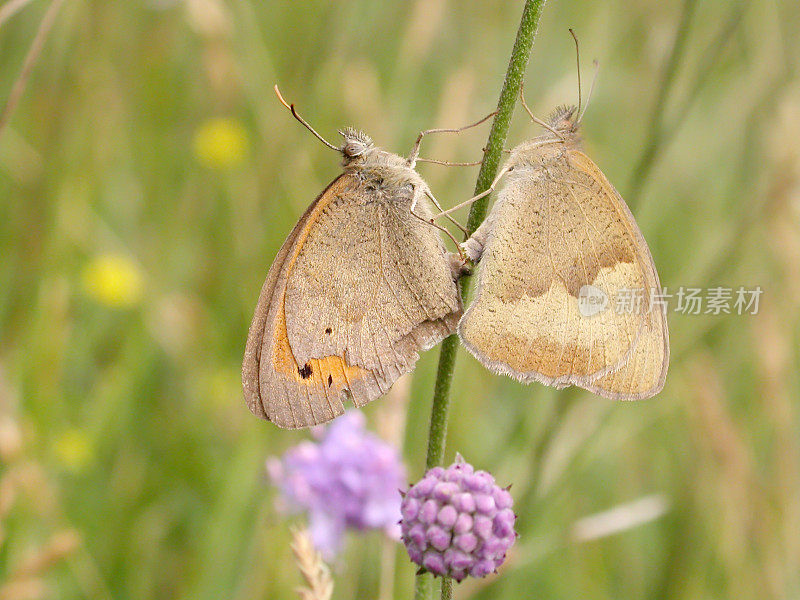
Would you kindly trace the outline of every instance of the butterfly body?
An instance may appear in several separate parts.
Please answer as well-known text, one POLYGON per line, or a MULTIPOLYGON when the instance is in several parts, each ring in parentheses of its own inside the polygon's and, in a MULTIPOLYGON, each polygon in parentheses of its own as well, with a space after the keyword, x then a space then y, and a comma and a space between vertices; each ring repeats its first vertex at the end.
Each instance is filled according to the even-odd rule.
POLYGON ((526 382, 537 381, 559 388, 574 384, 609 398, 634 399, 652 396, 663 388, 669 353, 666 320, 663 310, 646 306, 651 292, 661 288, 650 252, 627 206, 599 169, 582 151, 571 107, 558 109, 549 121, 550 131, 513 149, 505 167, 506 182, 487 220, 463 246, 472 260, 481 258, 476 297, 459 324, 459 333, 466 348, 488 368, 526 382), (638 311, 618 312, 617 302, 623 290, 639 290, 643 298, 638 311), (587 299, 603 302, 605 306, 587 310, 587 299))
POLYGON ((326 188, 304 214, 279 251, 263 286, 248 337, 243 364, 243 380, 246 402, 253 413, 288 429, 324 423, 343 413, 348 398, 358 407, 384 394, 398 377, 413 369, 420 353, 454 332, 462 311, 452 263, 437 230, 424 221, 432 215, 427 186, 407 159, 374 147, 370 139, 358 131, 344 130, 343 173, 326 188))

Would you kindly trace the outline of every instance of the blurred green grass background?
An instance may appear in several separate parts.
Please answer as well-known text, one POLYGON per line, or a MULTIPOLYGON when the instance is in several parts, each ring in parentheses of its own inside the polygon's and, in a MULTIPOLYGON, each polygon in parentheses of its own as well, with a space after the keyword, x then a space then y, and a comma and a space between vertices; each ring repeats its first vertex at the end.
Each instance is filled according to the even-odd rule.
MULTIPOLYGON (((406 154, 420 129, 469 123, 494 108, 523 2, 478 3, 437 0, 262 2, 243 0, 66 1, 0 145, 0 598, 219 599, 292 598, 300 579, 291 557, 287 520, 275 511, 262 463, 307 436, 307 432, 285 432, 250 415, 242 401, 239 372, 246 331, 268 266, 297 217, 338 170, 339 159, 294 122, 271 94, 274 82, 324 136, 347 124, 366 130, 383 148, 406 154)), ((462 351, 455 375, 448 448, 513 485, 521 537, 501 575, 457 586, 456 598, 796 598, 800 593, 800 427, 798 404, 800 261, 800 7, 791 0, 756 2, 689 0, 591 3, 553 0, 546 6, 526 78, 526 99, 539 116, 576 97, 574 52, 568 26, 581 37, 585 83, 591 78, 590 58, 601 61, 599 81, 583 127, 588 152, 631 203, 666 286, 764 288, 758 315, 669 315, 673 356, 665 390, 655 400, 617 404, 580 391, 526 386, 492 375, 462 351), (580 519, 616 507, 625 531, 588 540, 580 519), (679 31, 682 37, 670 86, 663 75, 679 31), (644 498, 669 510, 657 519, 632 502, 644 498), (653 113, 663 89, 663 110, 653 113)), ((415 572, 401 549, 374 536, 352 537, 334 571, 337 598, 409 598, 415 572)), ((411 478, 421 475, 437 350, 431 350, 390 396, 364 409, 372 425, 386 437, 403 443, 411 478)), ((5 103, 48 2, 33 0, 0 25, 0 100, 5 103)), ((470 197, 477 169, 420 165, 420 171, 447 207, 470 197)), ((422 155, 447 160, 478 160, 486 129, 426 139, 422 155)), ((508 147, 539 132, 518 110, 508 147)))

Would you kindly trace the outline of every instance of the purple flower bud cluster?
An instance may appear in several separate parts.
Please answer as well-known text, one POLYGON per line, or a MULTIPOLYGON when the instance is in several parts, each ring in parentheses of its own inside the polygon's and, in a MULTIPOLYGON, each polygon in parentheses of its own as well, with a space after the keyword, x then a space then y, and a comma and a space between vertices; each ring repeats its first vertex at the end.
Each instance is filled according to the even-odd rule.
POLYGON ((359 411, 348 411, 321 432, 319 443, 306 441, 288 450, 281 459, 272 458, 267 461, 268 472, 273 482, 282 491, 282 504, 288 512, 307 512, 312 540, 319 551, 329 560, 339 550, 345 530, 349 528, 358 530, 381 529, 394 539, 400 539, 400 489, 405 485, 406 477, 405 470, 396 449, 365 429, 365 418, 359 411))
POLYGON ((476 471, 458 455, 455 463, 448 468, 436 467, 428 471, 422 479, 407 491, 401 505, 402 519, 401 524, 402 538, 412 561, 433 574, 450 577, 460 581, 469 576, 480 578, 496 570, 503 562, 509 549, 514 543, 517 536, 514 528, 516 517, 512 509, 513 500, 508 490, 497 486, 492 475, 484 471, 476 471))

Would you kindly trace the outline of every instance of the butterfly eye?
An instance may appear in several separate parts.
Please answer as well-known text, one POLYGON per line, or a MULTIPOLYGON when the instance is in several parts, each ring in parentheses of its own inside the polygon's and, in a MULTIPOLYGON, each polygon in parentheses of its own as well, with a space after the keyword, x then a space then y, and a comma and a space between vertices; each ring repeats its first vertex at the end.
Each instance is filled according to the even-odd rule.
POLYGON ((350 158, 358 156, 364 152, 366 148, 363 143, 355 142, 351 141, 344 145, 342 151, 345 155, 350 158))

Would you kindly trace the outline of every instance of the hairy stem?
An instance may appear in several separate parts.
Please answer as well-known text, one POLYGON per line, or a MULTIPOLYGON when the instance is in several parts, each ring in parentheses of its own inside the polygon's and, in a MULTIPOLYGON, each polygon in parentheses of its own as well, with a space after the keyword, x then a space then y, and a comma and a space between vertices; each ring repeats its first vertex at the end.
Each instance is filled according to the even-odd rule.
MULTIPOLYGON (((497 173, 503 148, 521 86, 545 0, 526 0, 497 107, 475 187, 476 195, 488 189, 497 173)), ((454 335, 445 339, 442 344, 432 404, 426 464, 428 469, 442 463, 444 456, 451 385, 458 346, 458 338, 454 335)), ((489 195, 472 204, 467 222, 467 230, 471 235, 486 217, 489 195)), ((419 574, 415 586, 415 600, 427 600, 432 597, 432 578, 430 574, 419 574)), ((443 580, 441 596, 443 600, 452 599, 452 580, 443 580)), ((469 289, 469 277, 461 279, 461 295, 466 303, 469 289)))
POLYGON ((441 589, 441 600, 452 600, 453 592, 453 579, 447 578, 442 580, 441 589))

